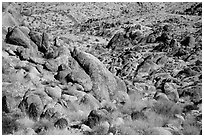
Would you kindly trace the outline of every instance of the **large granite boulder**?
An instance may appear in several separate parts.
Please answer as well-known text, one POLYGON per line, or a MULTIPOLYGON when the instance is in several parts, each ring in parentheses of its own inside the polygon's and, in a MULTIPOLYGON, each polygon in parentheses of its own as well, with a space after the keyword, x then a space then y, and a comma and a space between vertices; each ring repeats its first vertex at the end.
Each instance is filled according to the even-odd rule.
POLYGON ((108 100, 109 101, 116 95, 118 91, 127 92, 126 88, 122 86, 118 86, 122 84, 120 83, 118 83, 113 74, 109 71, 106 68, 103 64, 102 62, 92 55, 88 53, 80 51, 75 48, 72 53, 72 55, 82 67, 91 78, 93 85, 92 92, 96 99, 100 101, 104 100, 108 100))

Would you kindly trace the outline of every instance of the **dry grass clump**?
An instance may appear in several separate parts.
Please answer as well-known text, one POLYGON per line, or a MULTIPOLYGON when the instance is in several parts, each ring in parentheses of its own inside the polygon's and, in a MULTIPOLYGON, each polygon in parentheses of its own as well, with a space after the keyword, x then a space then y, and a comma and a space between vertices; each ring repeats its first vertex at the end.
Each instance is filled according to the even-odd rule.
POLYGON ((157 114, 161 114, 168 117, 174 117, 175 114, 181 114, 182 110, 182 108, 178 105, 173 102, 169 101, 159 101, 154 104, 153 109, 157 114))
POLYGON ((44 135, 82 135, 82 131, 81 133, 80 130, 70 130, 66 128, 65 129, 51 128, 45 132, 44 135))
POLYGON ((201 131, 202 128, 199 126, 202 126, 198 124, 194 116, 190 115, 187 117, 186 118, 183 124, 183 134, 186 135, 199 135, 201 131))

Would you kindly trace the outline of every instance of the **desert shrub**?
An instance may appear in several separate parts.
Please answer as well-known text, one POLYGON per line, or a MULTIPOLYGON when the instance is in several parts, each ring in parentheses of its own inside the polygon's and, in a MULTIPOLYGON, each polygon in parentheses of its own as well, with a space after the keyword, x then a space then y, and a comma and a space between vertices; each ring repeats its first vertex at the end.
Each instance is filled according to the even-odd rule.
POLYGON ((7 134, 11 134, 15 131, 17 131, 19 127, 15 120, 16 119, 11 118, 13 117, 7 116, 4 115, 2 118, 2 133, 3 135, 7 134))
POLYGON ((26 116, 26 117, 21 118, 17 120, 16 121, 20 127, 21 128, 28 128, 28 127, 32 128, 34 126, 35 122, 33 120, 26 116))
POLYGON ((133 121, 126 121, 125 124, 122 125, 116 128, 116 134, 121 135, 140 135, 144 133, 146 129, 148 129, 150 125, 149 124, 148 122, 140 119, 133 121))
POLYGON ((183 134, 186 135, 199 135, 202 128, 201 129, 201 125, 197 124, 199 123, 197 122, 195 117, 191 115, 187 116, 183 124, 183 134))
POLYGON ((76 112, 71 112, 67 113, 67 116, 66 116, 69 120, 70 122, 79 121, 84 121, 86 118, 87 120, 88 114, 91 112, 87 111, 88 112, 84 111, 80 111, 76 112))
POLYGON ((183 133, 185 135, 199 135, 200 133, 200 129, 197 127, 189 125, 185 125, 187 126, 184 126, 183 133))
POLYGON ((78 130, 69 130, 65 128, 66 129, 62 129, 52 128, 50 129, 49 129, 43 134, 46 135, 82 135, 82 133, 78 130))
POLYGON ((159 101, 155 103, 153 107, 153 109, 156 113, 161 114, 165 116, 172 117, 176 114, 180 114, 182 112, 182 108, 177 104, 173 103, 175 102, 167 101, 159 101))
POLYGON ((33 126, 34 131, 38 134, 43 134, 48 130, 53 128, 54 126, 53 122, 50 121, 46 119, 41 119, 40 121, 36 122, 33 126))
POLYGON ((151 111, 147 113, 146 112, 147 119, 147 123, 149 123, 149 126, 152 127, 161 127, 167 124, 169 121, 170 120, 169 117, 164 116, 164 115, 159 114, 155 113, 157 112, 151 111))

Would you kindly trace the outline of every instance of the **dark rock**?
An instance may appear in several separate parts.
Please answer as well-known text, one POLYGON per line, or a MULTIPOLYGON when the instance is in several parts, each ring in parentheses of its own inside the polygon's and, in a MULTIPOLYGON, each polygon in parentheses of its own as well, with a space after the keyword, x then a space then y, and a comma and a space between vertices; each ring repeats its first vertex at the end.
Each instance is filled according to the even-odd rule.
POLYGON ((36 104, 32 103, 31 103, 28 109, 28 113, 29 117, 35 119, 33 120, 37 120, 38 114, 38 112, 36 104))
POLYGON ((186 37, 185 38, 185 39, 181 41, 181 45, 187 46, 193 48, 195 45, 195 38, 191 35, 186 37))
POLYGON ((171 25, 167 25, 167 24, 163 26, 163 30, 167 32, 171 31, 172 30, 172 26, 171 25))
POLYGON ((43 32, 42 35, 42 42, 41 49, 42 47, 42 52, 45 53, 49 50, 50 47, 49 36, 47 33, 43 32))
POLYGON ((33 119, 34 120, 38 120, 38 119, 43 111, 44 106, 42 102, 40 97, 39 96, 34 94, 32 94, 28 95, 24 96, 24 97, 20 104, 19 103, 19 107, 21 110, 22 111, 27 113, 29 117, 33 119))
POLYGON ((132 120, 142 119, 146 119, 148 117, 141 111, 136 111, 132 113, 131 116, 132 120))
POLYGON ((8 103, 7 98, 8 97, 4 96, 2 98, 2 111, 6 113, 9 113, 10 111, 9 107, 8 109, 8 103))
POLYGON ((111 39, 106 47, 107 48, 114 50, 123 50, 125 48, 131 47, 133 46, 128 38, 126 38, 125 34, 122 32, 117 32, 111 39))
POLYGON ((87 121, 84 123, 87 125, 91 128, 92 128, 97 125, 101 122, 107 120, 108 118, 108 111, 104 110, 106 109, 102 109, 100 110, 92 110, 89 115, 87 121))
POLYGON ((25 48, 21 47, 18 47, 16 52, 17 56, 19 56, 22 61, 22 59, 25 60, 30 60, 30 57, 35 57, 36 55, 34 50, 32 49, 25 48))
POLYGON ((57 120, 54 124, 55 127, 61 129, 63 129, 67 127, 68 126, 68 122, 65 118, 61 118, 57 120))
POLYGON ((171 39, 170 35, 166 32, 162 33, 163 34, 159 37, 157 37, 156 41, 161 42, 163 42, 165 44, 169 44, 171 42, 168 40, 172 40, 171 39))
POLYGON ((11 134, 16 131, 17 131, 19 127, 17 123, 14 118, 10 117, 12 116, 3 115, 2 118, 2 134, 4 135, 11 134))
POLYGON ((13 44, 20 45, 18 46, 23 46, 25 48, 29 48, 31 47, 30 40, 18 27, 14 27, 13 29, 9 29, 9 31, 7 35, 6 36, 6 42, 13 44))
POLYGON ((92 88, 92 84, 93 86, 91 79, 87 73, 83 70, 76 60, 71 57, 68 60, 68 65, 60 65, 58 68, 58 73, 59 74, 55 75, 55 78, 63 83, 73 82, 82 85, 85 91, 90 91, 92 88))
POLYGON ((49 109, 45 109, 47 110, 41 114, 40 117, 40 118, 44 118, 50 120, 52 120, 50 119, 54 116, 55 112, 55 109, 53 108, 47 108, 49 109))
POLYGON ((137 39, 143 35, 141 31, 137 31, 130 33, 130 36, 129 36, 133 41, 134 39, 139 40, 137 39))
POLYGON ((25 15, 26 16, 31 16, 32 14, 32 12, 30 8, 24 8, 23 10, 22 8, 21 14, 25 15))
POLYGON ((38 50, 42 52, 43 52, 43 49, 41 48, 42 38, 42 34, 38 32, 31 30, 29 34, 30 37, 33 42, 38 46, 38 50))

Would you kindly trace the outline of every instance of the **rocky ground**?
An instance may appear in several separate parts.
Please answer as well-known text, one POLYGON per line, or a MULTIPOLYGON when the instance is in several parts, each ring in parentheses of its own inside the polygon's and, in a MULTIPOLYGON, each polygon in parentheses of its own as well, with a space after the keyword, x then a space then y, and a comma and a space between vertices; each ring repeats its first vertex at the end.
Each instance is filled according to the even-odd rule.
POLYGON ((79 3, 29 3, 3 3, 2 16, 2 133, 20 135, 60 135, 64 134, 91 135, 194 135, 202 134, 202 3, 191 2, 175 3, 122 3, 118 2, 106 3, 87 2, 79 3))

